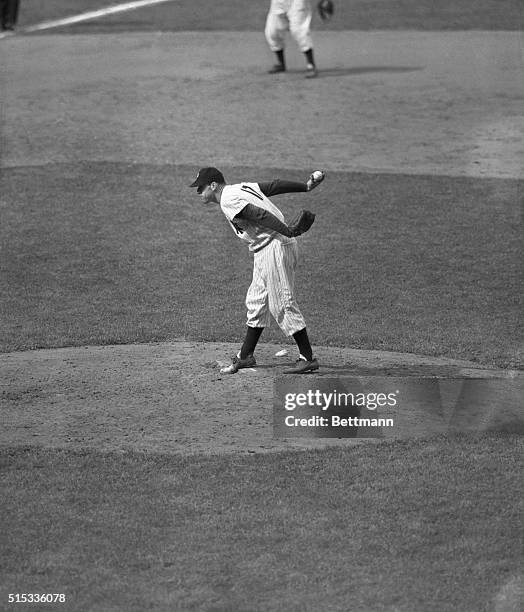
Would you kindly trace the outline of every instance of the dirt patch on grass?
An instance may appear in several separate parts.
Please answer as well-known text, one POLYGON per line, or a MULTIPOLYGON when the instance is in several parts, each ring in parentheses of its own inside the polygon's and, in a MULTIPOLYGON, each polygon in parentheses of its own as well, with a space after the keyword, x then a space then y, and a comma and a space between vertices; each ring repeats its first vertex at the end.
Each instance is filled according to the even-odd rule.
MULTIPOLYGON (((31 445, 62 448, 93 448, 103 450, 137 450, 172 454, 258 452, 325 447, 329 445, 350 445, 363 440, 313 439, 274 439, 272 428, 272 410, 275 379, 294 356, 293 346, 288 356, 277 358, 274 354, 284 346, 264 344, 257 349, 258 367, 231 375, 222 375, 217 362, 226 361, 237 350, 237 346, 223 343, 175 343, 73 348, 0 354, 0 369, 2 373, 1 404, 3 427, 0 433, 0 445, 31 445)), ((468 362, 373 351, 361 351, 338 348, 318 348, 317 353, 322 365, 319 377, 382 375, 388 376, 507 376, 509 371, 481 370, 468 362)))

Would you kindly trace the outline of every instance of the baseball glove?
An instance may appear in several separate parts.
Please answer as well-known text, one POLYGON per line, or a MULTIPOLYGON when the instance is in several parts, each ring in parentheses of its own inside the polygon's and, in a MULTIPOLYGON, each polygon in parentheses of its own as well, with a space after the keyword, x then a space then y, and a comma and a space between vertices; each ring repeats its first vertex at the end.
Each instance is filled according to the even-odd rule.
POLYGON ((333 16, 334 10, 334 5, 333 0, 319 0, 317 5, 317 9, 322 21, 328 21, 333 16))
POLYGON ((292 221, 288 226, 291 232, 292 237, 296 237, 301 235, 306 232, 310 229, 315 219, 315 214, 311 212, 306 210, 302 210, 292 221))

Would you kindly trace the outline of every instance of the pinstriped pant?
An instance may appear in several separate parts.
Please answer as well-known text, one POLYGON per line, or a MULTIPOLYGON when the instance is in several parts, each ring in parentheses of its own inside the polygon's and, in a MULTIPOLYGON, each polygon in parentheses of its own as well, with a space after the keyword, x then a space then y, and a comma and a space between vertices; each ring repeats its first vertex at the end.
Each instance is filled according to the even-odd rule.
POLYGON ((247 325, 251 327, 268 327, 271 314, 285 334, 290 336, 307 326, 294 296, 294 283, 295 271, 298 260, 298 247, 295 240, 284 244, 278 240, 274 239, 265 247, 254 254, 253 278, 246 297, 247 317, 247 325))

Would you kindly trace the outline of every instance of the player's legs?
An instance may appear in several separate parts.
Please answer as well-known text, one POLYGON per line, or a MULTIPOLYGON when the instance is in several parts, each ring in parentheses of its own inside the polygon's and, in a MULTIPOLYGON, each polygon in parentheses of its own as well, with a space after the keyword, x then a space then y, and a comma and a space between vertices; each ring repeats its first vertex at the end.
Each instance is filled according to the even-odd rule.
POLYGON ((294 286, 295 272, 298 261, 298 246, 295 242, 283 244, 275 240, 263 250, 266 254, 266 264, 268 275, 267 285, 268 289, 269 310, 283 331, 293 337, 297 345, 300 357, 295 367, 284 371, 284 373, 303 373, 318 370, 319 366, 318 361, 314 358, 307 331, 305 321, 294 296, 294 286))
POLYGON ((294 286, 295 270, 298 259, 298 251, 296 242, 283 244, 279 241, 275 240, 261 251, 267 276, 267 287, 269 311, 279 326, 286 335, 291 336, 307 326, 294 296, 294 286))
POLYGON ((313 47, 313 43, 311 33, 311 24, 312 16, 311 11, 306 8, 300 8, 289 11, 289 29, 299 48, 304 53, 313 47))
POLYGON ((310 8, 304 6, 299 8, 292 8, 289 14, 290 31, 298 46, 305 56, 308 72, 308 76, 316 76, 316 66, 314 57, 312 36, 311 35, 311 27, 312 13, 310 8))
POLYGON ((265 282, 260 264, 255 257, 252 282, 249 288, 246 296, 247 318, 247 326, 246 335, 241 349, 233 359, 231 365, 221 369, 221 373, 234 374, 243 368, 248 368, 256 365, 256 361, 254 357, 254 353, 257 343, 264 328, 269 322, 268 296, 265 282))
POLYGON ((242 361, 253 355, 257 344, 260 337, 265 327, 253 327, 247 326, 246 335, 238 356, 242 361))
POLYGON ((269 323, 269 318, 270 314, 268 304, 268 295, 265 278, 265 274, 259 257, 255 253, 252 281, 246 296, 247 320, 247 326, 246 335, 240 353, 240 358, 244 359, 248 356, 253 354, 257 343, 263 330, 269 323))
POLYGON ((276 54, 277 64, 269 71, 273 73, 278 72, 282 72, 286 69, 284 52, 285 46, 285 37, 286 33, 289 29, 289 23, 286 14, 277 14, 270 12, 267 17, 265 28, 265 37, 270 49, 276 54))
POLYGON ((284 14, 276 14, 270 12, 267 17, 265 28, 265 37, 271 51, 275 52, 285 48, 285 37, 286 33, 289 29, 289 22, 287 16, 284 14))
POLYGON ((247 293, 245 302, 247 310, 247 325, 251 327, 266 327, 269 322, 269 302, 266 278, 259 253, 256 253, 254 257, 253 278, 247 293))

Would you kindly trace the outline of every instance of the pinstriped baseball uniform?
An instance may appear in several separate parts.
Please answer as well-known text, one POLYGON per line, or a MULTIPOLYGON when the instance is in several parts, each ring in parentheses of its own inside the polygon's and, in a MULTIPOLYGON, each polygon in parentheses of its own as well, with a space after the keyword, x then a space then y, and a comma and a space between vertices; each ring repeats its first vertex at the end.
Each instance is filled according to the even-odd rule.
POLYGON ((271 314, 283 331, 290 336, 307 327, 294 296, 294 285, 295 271, 298 260, 298 250, 295 238, 288 238, 277 232, 263 227, 250 220, 235 218, 248 203, 268 211, 282 221, 285 219, 282 213, 263 192, 258 183, 242 183, 224 186, 220 199, 220 206, 236 235, 249 243, 249 249, 254 255, 253 278, 246 297, 247 317, 247 325, 251 327, 268 327, 271 314))
POLYGON ((255 183, 247 182, 231 185, 227 184, 221 171, 214 167, 205 167, 200 169, 195 180, 188 186, 196 188, 203 204, 219 204, 236 235, 247 242, 254 257, 253 279, 246 298, 248 314, 246 334, 240 350, 233 358, 230 365, 221 368, 220 373, 234 374, 244 368, 250 368, 256 365, 254 353, 261 335, 272 315, 285 333, 293 337, 299 352, 299 357, 294 367, 283 371, 287 374, 302 374, 319 370, 318 360, 314 357, 305 322, 294 297, 293 287, 297 258, 297 243, 294 237, 301 235, 310 228, 315 216, 312 212, 303 210, 297 219, 288 227, 281 212, 269 198, 276 194, 309 192, 321 183, 325 176, 324 171, 314 171, 305 182, 301 182, 277 179, 270 182, 255 183))

